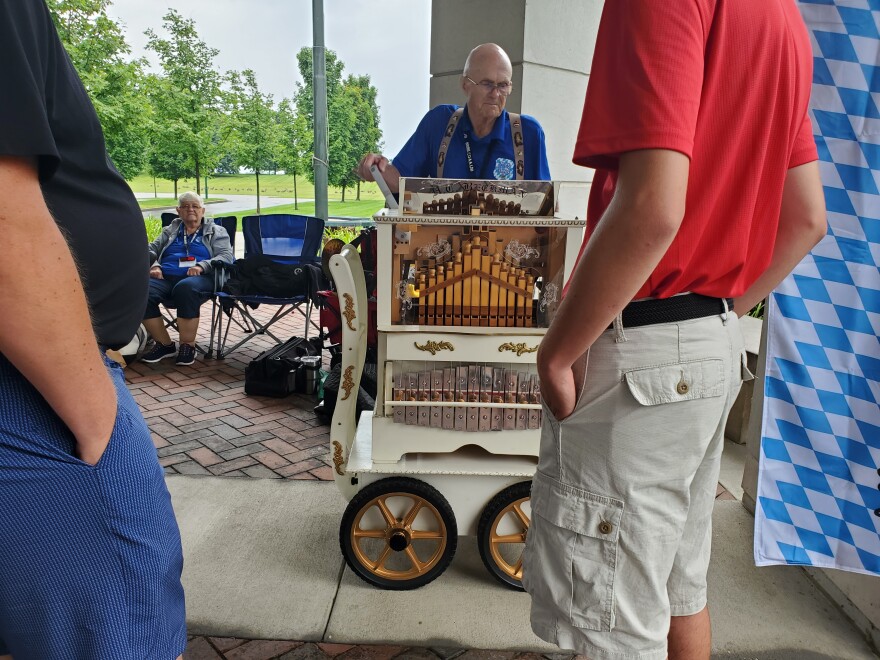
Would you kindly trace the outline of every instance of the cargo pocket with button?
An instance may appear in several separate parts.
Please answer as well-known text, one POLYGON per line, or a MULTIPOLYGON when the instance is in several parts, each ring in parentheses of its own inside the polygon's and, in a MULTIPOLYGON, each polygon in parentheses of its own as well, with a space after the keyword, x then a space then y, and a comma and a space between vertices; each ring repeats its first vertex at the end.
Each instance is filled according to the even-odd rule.
POLYGON ((624 376, 625 381, 632 395, 641 405, 649 406, 680 401, 708 398, 721 396, 724 392, 725 377, 723 360, 714 358, 639 369, 626 372, 624 376))
POLYGON ((614 585, 617 562, 619 529, 625 506, 624 501, 588 492, 538 473, 532 484, 532 516, 530 525, 528 563, 524 568, 524 584, 537 605, 554 610, 571 625, 583 629, 608 632, 614 628, 614 585))

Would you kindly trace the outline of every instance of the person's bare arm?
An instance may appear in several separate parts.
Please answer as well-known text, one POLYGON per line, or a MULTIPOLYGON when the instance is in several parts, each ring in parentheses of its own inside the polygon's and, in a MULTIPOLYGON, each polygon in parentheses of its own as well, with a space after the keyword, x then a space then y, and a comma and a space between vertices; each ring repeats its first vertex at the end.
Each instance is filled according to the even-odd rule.
POLYGON ((357 168, 357 172, 361 179, 367 181, 373 181, 373 176, 369 168, 374 164, 377 166, 392 193, 399 193, 399 185, 400 173, 394 165, 386 158, 379 154, 374 154, 370 153, 365 155, 361 160, 357 168))
POLYGON ((789 169, 785 181, 779 222, 773 254, 769 266, 744 294, 735 300, 734 307, 739 314, 745 314, 768 295, 795 267, 814 246, 826 235, 827 223, 824 195, 817 161, 789 169))
POLYGON ((676 151, 655 149, 627 152, 620 157, 618 180, 615 195, 590 240, 572 276, 568 292, 542 342, 538 354, 538 369, 541 380, 542 397, 559 420, 570 414, 576 402, 572 365, 595 341, 644 284, 675 238, 684 216, 690 162, 688 157, 676 151))
POLYGON ((0 157, 0 308, 11 311, 0 316, 0 351, 40 393, 73 433, 80 458, 91 464, 96 464, 107 445, 116 417, 116 392, 98 350, 81 281, 68 246, 45 204, 38 181, 35 161, 22 158, 0 157))

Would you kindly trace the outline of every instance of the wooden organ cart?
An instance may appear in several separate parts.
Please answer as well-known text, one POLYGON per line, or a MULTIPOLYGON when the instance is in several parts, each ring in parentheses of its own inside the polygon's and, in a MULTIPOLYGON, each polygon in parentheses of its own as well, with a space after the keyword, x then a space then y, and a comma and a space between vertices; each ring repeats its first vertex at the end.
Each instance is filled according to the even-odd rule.
POLYGON ((537 464, 542 411, 535 362, 538 346, 555 312, 583 238, 588 184, 567 182, 401 179, 401 209, 376 214, 378 249, 377 284, 378 361, 376 406, 355 422, 355 403, 366 351, 367 293, 358 253, 349 245, 329 261, 343 313, 342 382, 330 434, 337 486, 350 501, 341 521, 340 544, 349 567, 368 583, 387 589, 412 589, 426 584, 441 574, 452 560, 459 535, 477 535, 481 557, 491 574, 507 586, 521 589, 521 554, 529 519, 530 480, 537 464))

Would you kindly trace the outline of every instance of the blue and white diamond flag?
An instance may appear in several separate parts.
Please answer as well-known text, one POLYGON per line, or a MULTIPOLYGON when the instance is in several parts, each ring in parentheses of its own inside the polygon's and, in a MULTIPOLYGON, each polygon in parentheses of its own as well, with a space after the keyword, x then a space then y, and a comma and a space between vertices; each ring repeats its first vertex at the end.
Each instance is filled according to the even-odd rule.
POLYGON ((880 339, 880 83, 880 0, 800 0, 799 5, 812 39, 814 70, 811 110, 829 219, 828 235, 770 297, 767 360, 755 534, 755 560, 757 565, 798 564, 880 575, 880 339))

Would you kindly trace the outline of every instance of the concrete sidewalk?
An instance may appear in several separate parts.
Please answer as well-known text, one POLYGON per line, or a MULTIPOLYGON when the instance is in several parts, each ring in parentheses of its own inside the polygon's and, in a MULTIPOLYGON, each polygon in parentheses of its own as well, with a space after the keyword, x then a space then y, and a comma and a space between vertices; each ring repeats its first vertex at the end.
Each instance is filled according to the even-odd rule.
MULTIPOLYGON (((176 367, 170 360, 156 365, 135 364, 126 369, 128 384, 147 419, 169 483, 183 534, 186 557, 185 573, 191 640, 185 660, 300 660, 306 658, 349 660, 402 658, 481 660, 567 660, 572 657, 535 639, 528 627, 528 598, 497 585, 479 561, 475 538, 462 538, 452 567, 434 583, 413 592, 386 592, 371 588, 345 569, 338 542, 339 524, 346 504, 333 483, 329 457, 329 428, 313 414, 315 398, 295 395, 280 400, 246 396, 243 390, 244 368, 250 360, 273 343, 263 335, 223 360, 198 359, 192 367, 176 367)), ((874 658, 863 637, 815 587, 799 567, 754 569, 751 557, 752 519, 736 500, 717 501, 715 554, 710 576, 710 602, 713 610, 715 657, 754 660, 840 658, 874 658)), ((727 441, 722 459, 720 498, 740 498, 745 448, 727 441)), ((285 320, 285 336, 303 335, 302 318, 285 320)), ((207 322, 198 339, 207 344, 207 322)))
MULTIPOLYGON (((343 562, 338 543, 339 523, 346 504, 333 483, 211 477, 168 476, 168 481, 183 536, 185 556, 184 580, 191 634, 252 639, 296 640, 308 642, 533 651, 546 655, 560 652, 532 635, 528 625, 529 596, 498 586, 479 561, 475 538, 462 537, 453 565, 433 583, 415 591, 393 592, 374 589, 352 574, 343 562)), ((713 614, 713 657, 753 659, 828 659, 877 660, 863 637, 798 567, 754 568, 751 556, 753 520, 737 500, 718 501, 715 508, 713 561, 709 572, 710 604, 713 614)))

